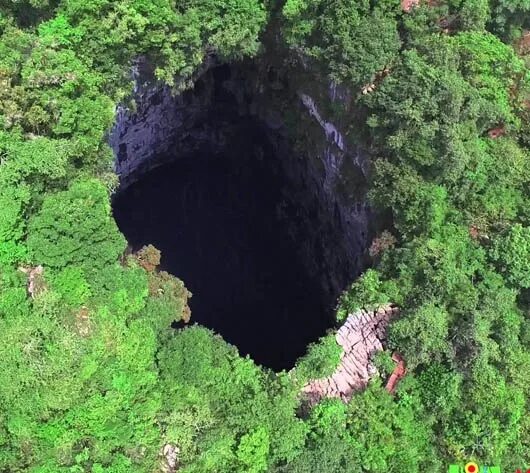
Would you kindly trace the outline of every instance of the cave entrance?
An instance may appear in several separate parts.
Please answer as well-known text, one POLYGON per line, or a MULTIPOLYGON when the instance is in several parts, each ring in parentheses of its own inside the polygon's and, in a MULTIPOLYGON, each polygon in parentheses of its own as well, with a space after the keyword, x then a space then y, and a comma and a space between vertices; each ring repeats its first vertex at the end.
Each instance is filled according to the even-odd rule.
POLYGON ((201 76, 192 90, 176 97, 159 90, 143 93, 137 112, 118 123, 113 145, 117 153, 117 169, 121 171, 122 187, 114 199, 113 206, 116 221, 135 252, 146 244, 152 244, 162 251, 161 268, 182 279, 193 294, 190 304, 192 321, 212 329, 258 363, 276 370, 289 369, 306 350, 308 344, 317 340, 333 323, 333 312, 338 294, 322 282, 329 278, 345 283, 352 280, 352 269, 346 254, 337 254, 337 260, 346 262, 333 269, 335 275, 321 274, 326 260, 326 238, 330 239, 327 251, 341 252, 341 247, 333 242, 333 233, 340 233, 340 228, 333 229, 333 216, 324 215, 316 195, 307 185, 307 172, 300 159, 290 162, 290 170, 297 166, 300 179, 293 180, 286 171, 286 138, 262 119, 248 113, 250 98, 227 65, 213 68, 201 76), (328 222, 324 230, 322 220, 328 222))

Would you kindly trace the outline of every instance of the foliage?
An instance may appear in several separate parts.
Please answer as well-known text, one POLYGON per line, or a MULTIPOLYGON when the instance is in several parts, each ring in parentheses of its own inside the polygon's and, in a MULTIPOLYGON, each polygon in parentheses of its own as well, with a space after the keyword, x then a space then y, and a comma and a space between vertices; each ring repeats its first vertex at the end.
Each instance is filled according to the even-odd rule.
POLYGON ((424 3, 405 14, 396 1, 336 0, 288 0, 281 5, 255 0, 68 0, 7 0, 0 3, 0 372, 0 472, 151 472, 160 467, 159 451, 168 442, 178 448, 179 472, 398 472, 441 471, 448 463, 472 457, 510 470, 530 463, 530 373, 529 272, 530 248, 528 119, 529 75, 527 66, 503 40, 514 40, 529 26, 528 0, 457 0, 424 3), (386 215, 387 227, 372 247, 375 267, 367 270, 341 297, 337 313, 339 322, 358 309, 393 301, 402 311, 389 330, 389 348, 403 354, 409 371, 392 398, 376 380, 348 404, 327 399, 307 411, 300 409, 299 381, 329 374, 341 353, 331 333, 311 346, 291 374, 273 373, 238 355, 237 350, 203 327, 172 330, 173 321, 189 321, 188 293, 182 281, 156 269, 161 255, 152 245, 129 257, 123 256, 126 243, 111 215, 110 201, 112 153, 105 141, 117 107, 131 92, 130 72, 140 56, 156 77, 179 91, 189 85, 200 64, 215 54, 221 61, 239 60, 259 53, 261 35, 271 15, 267 49, 280 48, 286 69, 293 62, 306 65, 292 81, 303 86, 332 80, 351 92, 351 101, 334 118, 370 152, 370 199, 375 216, 386 215), (32 267, 43 264, 38 291, 29 291, 32 267))
POLYGON ((353 309, 367 302, 377 301, 386 285, 393 284, 397 291, 392 300, 401 305, 401 315, 390 327, 390 341, 393 348, 403 354, 409 368, 421 383, 411 383, 412 394, 431 410, 422 412, 423 420, 436 426, 438 455, 446 461, 475 457, 486 463, 513 466, 515 456, 521 464, 528 462, 520 437, 502 434, 521 428, 528 397, 516 373, 529 359, 520 324, 521 317, 516 298, 517 291, 525 287, 528 258, 525 248, 528 196, 527 174, 528 150, 521 147, 518 137, 522 118, 520 102, 526 96, 528 72, 509 46, 474 26, 475 31, 457 32, 450 36, 438 34, 432 12, 421 9, 406 19, 409 45, 391 71, 374 90, 359 100, 366 111, 374 149, 380 157, 375 161, 371 195, 372 201, 378 208, 392 213, 394 234, 399 243, 384 252, 377 267, 377 277, 361 278, 344 296, 339 315, 349 306, 353 309), (501 125, 505 136, 491 139, 488 131, 501 125), (427 390, 438 390, 446 394, 437 401, 427 390), (493 394, 491 398, 486 394, 486 385, 493 394), (500 341, 500 332, 509 337, 500 341))
POLYGON ((311 429, 305 451, 285 471, 305 472, 318 471, 332 471, 357 473, 366 472, 381 473, 395 467, 399 472, 416 472, 428 467, 435 470, 441 466, 432 454, 433 450, 429 443, 430 431, 421 423, 416 400, 407 393, 403 393, 398 401, 394 402, 381 386, 374 384, 364 392, 355 396, 347 407, 337 400, 322 402, 312 410, 309 423, 311 429))
MULTIPOLYGON (((0 457, 2 468, 12 471, 70 471, 74 468, 84 470, 94 464, 113 472, 127 464, 130 471, 148 471, 154 461, 159 433, 154 421, 159 408, 159 395, 156 387, 157 373, 155 364, 156 328, 141 319, 131 319, 131 315, 143 306, 141 300, 137 306, 129 305, 122 314, 113 313, 110 306, 99 304, 91 298, 80 270, 62 270, 55 279, 55 285, 72 304, 71 296, 78 295, 87 302, 84 310, 65 310, 58 294, 51 289, 45 290, 34 299, 32 307, 21 305, 17 311, 9 310, 0 320, 2 327, 2 355, 1 368, 7 382, 0 392, 3 407, 2 421, 5 431, 3 453, 0 457)), ((120 297, 123 291, 127 291, 127 275, 132 274, 129 269, 123 269, 123 278, 114 280, 114 287, 110 290, 113 298, 120 297)))
POLYGON ((344 320, 351 314, 365 307, 376 307, 391 302, 398 302, 398 289, 392 282, 388 283, 381 280, 379 273, 375 270, 369 269, 359 278, 352 285, 350 289, 342 294, 337 312, 337 316, 338 320, 344 320))
POLYGON ((286 25, 284 30, 288 44, 295 48, 299 48, 306 54, 324 63, 330 77, 339 82, 346 82, 357 87, 371 83, 379 72, 391 65, 398 52, 400 45, 396 22, 392 15, 386 10, 385 5, 371 9, 365 1, 349 0, 319 1, 315 2, 303 0, 287 0, 283 8, 283 14, 286 25), (377 30, 377 35, 372 34, 377 30))
POLYGON ((156 326, 164 326, 169 328, 170 324, 174 321, 180 321, 189 322, 191 312, 186 302, 191 294, 185 287, 183 282, 166 272, 152 272, 148 276, 149 297, 143 310, 147 320, 151 320, 156 326))
POLYGON ((530 288, 530 227, 525 227, 520 224, 515 224, 513 227, 509 228, 505 234, 497 237, 490 252, 490 256, 498 266, 500 271, 504 274, 507 280, 512 286, 520 288, 530 288))
POLYGON ((55 276, 53 283, 54 289, 59 293, 66 303, 73 306, 85 303, 91 294, 89 285, 82 269, 75 266, 67 266, 55 276))
POLYGON ((178 445, 185 445, 194 447, 183 452, 184 471, 265 471, 268 465, 290 460, 304 442, 305 426, 295 415, 294 409, 297 404, 295 388, 284 375, 273 377, 259 368, 249 359, 239 357, 235 349, 204 328, 190 327, 171 337, 159 356, 165 411, 166 439, 178 445))
POLYGON ((29 224, 29 235, 27 243, 31 258, 36 262, 55 268, 63 268, 71 264, 81 265, 87 269, 100 268, 116 260, 125 248, 125 241, 111 216, 111 211, 106 190, 97 180, 75 182, 67 191, 49 195, 44 199, 41 210, 32 219, 29 224))
POLYGON ((403 354, 409 367, 413 368, 420 364, 428 364, 433 361, 443 359, 448 349, 447 339, 448 333, 448 315, 446 311, 433 303, 428 303, 418 308, 412 313, 405 312, 402 318, 392 325, 390 334, 393 341, 398 347, 405 347, 403 354))
POLYGON ((197 0, 174 2, 163 0, 154 3, 141 0, 115 2, 110 0, 88 2, 76 0, 61 3, 59 9, 60 14, 48 30, 64 41, 71 41, 73 46, 82 51, 85 60, 95 61, 95 68, 114 75, 119 73, 113 64, 120 64, 132 57, 144 54, 151 56, 157 65, 156 76, 170 84, 174 84, 175 77, 188 78, 202 61, 205 55, 214 52, 225 58, 239 58, 256 53, 258 48, 257 36, 264 26, 266 12, 258 0, 232 0, 228 1, 210 0, 197 0), (65 31, 69 36, 63 40, 65 31), (98 21, 94 21, 95 15, 99 16, 98 21))
MULTIPOLYGON (((4 1, 0 6, 0 283, 1 367, 5 384, 0 390, 0 471, 62 472, 149 472, 154 470, 163 441, 162 418, 162 386, 156 354, 171 334, 171 321, 189 318, 188 293, 182 282, 171 275, 154 270, 158 260, 155 248, 118 263, 126 244, 112 217, 107 182, 112 156, 106 144, 106 135, 113 122, 116 103, 130 92, 129 71, 131 63, 140 55, 148 56, 156 66, 156 75, 172 85, 178 73, 183 86, 207 54, 215 53, 224 58, 238 58, 257 53, 259 35, 267 15, 263 5, 256 0, 168 2, 120 1, 29 1, 4 1), (44 266, 42 287, 29 298, 26 287, 31 283, 16 266, 30 263, 44 266), (140 264, 148 264, 148 274, 140 264)), ((233 453, 234 465, 268 465, 270 451, 280 451, 278 438, 268 441, 269 431, 255 425, 251 428, 240 427, 233 453)), ((285 380, 274 395, 278 403, 287 402, 283 411, 293 422, 294 397, 281 395, 288 387, 285 380)), ((255 376, 262 376, 263 389, 267 376, 254 367, 255 376)), ((216 425, 224 421, 216 410, 216 425)), ((296 422, 299 433, 303 436, 303 424, 296 422)), ((189 390, 183 379, 178 389, 189 390)))
POLYGON ((299 359, 295 367, 295 377, 303 382, 313 379, 323 378, 331 375, 338 366, 342 352, 342 349, 336 341, 334 332, 320 338, 317 342, 309 345, 306 354, 299 359))
POLYGON ((530 3, 526 0, 494 0, 492 3, 493 14, 491 19, 492 27, 498 32, 509 38, 517 33, 522 28, 529 26, 528 13, 530 10, 530 3))

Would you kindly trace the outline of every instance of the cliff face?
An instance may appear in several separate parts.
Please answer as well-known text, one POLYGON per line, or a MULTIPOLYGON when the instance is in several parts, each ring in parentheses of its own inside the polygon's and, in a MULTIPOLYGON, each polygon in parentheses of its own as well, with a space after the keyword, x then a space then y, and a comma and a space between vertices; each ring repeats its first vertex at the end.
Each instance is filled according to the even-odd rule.
POLYGON ((365 200, 367 156, 343 134, 339 116, 331 112, 334 106, 341 106, 349 100, 349 93, 333 84, 315 80, 299 65, 282 67, 269 62, 263 57, 251 62, 234 64, 218 64, 211 57, 197 78, 194 88, 175 95, 167 87, 159 85, 141 73, 136 75, 135 110, 120 106, 110 142, 116 156, 115 168, 120 177, 121 190, 142 177, 149 170, 181 157, 202 153, 221 155, 245 147, 259 159, 261 146, 270 146, 277 158, 269 164, 287 177, 290 184, 283 189, 284 200, 277 210, 279 216, 288 222, 291 236, 295 241, 310 273, 317 277, 324 291, 334 299, 357 276, 364 266, 364 253, 368 244, 370 211, 365 200), (250 122, 261 129, 262 143, 248 143, 237 134, 250 122))
MULTIPOLYGON (((120 189, 123 190, 151 169, 173 160, 175 155, 186 156, 198 151, 215 152, 226 145, 220 141, 219 124, 212 124, 208 117, 213 101, 211 88, 203 87, 203 82, 197 82, 195 88, 175 95, 170 88, 156 83, 146 65, 141 61, 133 70, 135 84, 133 100, 135 108, 129 108, 124 105, 118 106, 116 113, 116 123, 110 135, 109 142, 116 156, 115 170, 120 178, 120 189)), ((204 70, 209 70, 215 62, 211 58, 204 66, 204 70)))

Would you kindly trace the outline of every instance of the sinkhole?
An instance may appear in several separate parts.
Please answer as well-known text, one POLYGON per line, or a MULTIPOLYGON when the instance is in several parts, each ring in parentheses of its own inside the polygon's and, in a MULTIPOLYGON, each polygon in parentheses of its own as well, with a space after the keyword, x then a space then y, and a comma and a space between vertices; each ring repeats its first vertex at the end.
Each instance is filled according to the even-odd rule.
MULTIPOLYGON (((111 140, 116 156, 116 168, 122 184, 113 201, 114 216, 133 251, 151 243, 162 252, 161 268, 183 280, 193 296, 190 302, 191 321, 210 328, 258 363, 278 371, 291 368, 310 343, 315 341, 333 325, 333 316, 339 292, 356 277, 361 266, 366 231, 359 222, 346 222, 339 204, 323 191, 322 164, 316 163, 312 168, 307 158, 293 152, 289 133, 279 117, 270 110, 273 120, 256 111, 256 90, 266 90, 263 84, 272 81, 270 71, 262 83, 249 86, 248 71, 225 65, 208 67, 188 92, 175 96, 161 86, 138 90, 134 112, 121 110, 111 140), (352 240, 348 224, 357 229, 352 240)), ((286 84, 282 93, 300 105, 286 84)), ((358 218, 364 208, 358 202, 351 205, 358 218)))

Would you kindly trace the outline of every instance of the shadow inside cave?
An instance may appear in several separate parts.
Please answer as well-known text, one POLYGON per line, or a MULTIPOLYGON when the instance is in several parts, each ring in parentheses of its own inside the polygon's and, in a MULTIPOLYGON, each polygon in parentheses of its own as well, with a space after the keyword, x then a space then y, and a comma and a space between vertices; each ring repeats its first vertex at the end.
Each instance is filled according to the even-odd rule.
MULTIPOLYGON (((246 152, 243 147, 240 155, 193 155, 157 168, 119 194, 114 201, 114 214, 119 226, 135 251, 150 242, 162 251, 161 268, 181 278, 194 296, 191 300, 192 320, 218 332, 229 342, 237 346, 242 355, 249 354, 256 362, 276 370, 291 368, 297 358, 303 354, 308 344, 322 335, 331 324, 331 310, 335 300, 327 300, 318 283, 311 278, 299 256, 295 243, 289 235, 289 227, 278 211, 282 205, 282 193, 287 185, 276 167, 268 165, 270 158, 267 154, 246 152)), ((252 130, 246 130, 243 136, 252 137, 252 130)))
MULTIPOLYGON (((162 251, 161 268, 182 279, 193 294, 191 301, 192 321, 211 328, 237 347, 242 355, 249 355, 258 363, 278 371, 291 368, 298 357, 332 325, 337 295, 360 271, 365 233, 362 204, 354 203, 349 208, 329 189, 322 188, 324 168, 321 160, 293 154, 285 123, 275 117, 275 111, 265 95, 257 96, 245 75, 250 71, 242 67, 223 65, 208 70, 196 83, 194 88, 174 97, 162 88, 140 94, 137 113, 118 116, 118 123, 111 137, 122 186, 113 201, 114 215, 120 228, 135 251, 150 243, 162 251), (266 118, 255 112, 259 100, 269 112, 266 118), (358 215, 361 226, 352 233, 358 215)), ((273 92, 301 107, 288 88, 275 86, 273 92)))

